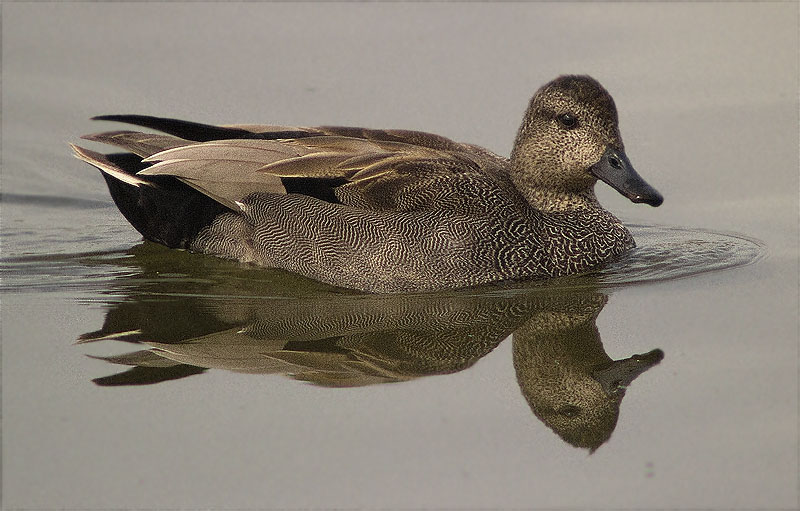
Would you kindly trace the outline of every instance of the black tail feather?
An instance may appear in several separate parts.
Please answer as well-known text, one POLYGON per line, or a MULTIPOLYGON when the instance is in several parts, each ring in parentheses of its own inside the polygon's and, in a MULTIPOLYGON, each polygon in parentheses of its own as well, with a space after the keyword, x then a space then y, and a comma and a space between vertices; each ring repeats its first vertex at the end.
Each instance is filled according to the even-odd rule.
POLYGON ((303 129, 284 131, 276 131, 254 132, 246 130, 240 128, 217 126, 176 119, 134 114, 120 114, 116 115, 104 115, 92 117, 92 120, 100 120, 120 122, 153 129, 188 140, 202 142, 230 139, 265 139, 272 140, 284 138, 303 138, 323 135, 320 131, 312 129, 303 129))
POLYGON ((91 381, 100 386, 149 385, 171 380, 175 380, 205 372, 208 369, 185 364, 180 364, 175 366, 165 367, 134 367, 124 372, 104 377, 95 378, 91 381))
MULTIPOLYGON (((105 155, 73 146, 77 157, 100 169, 115 203, 123 215, 144 238, 171 248, 188 248, 201 230, 212 223, 215 217, 231 210, 172 176, 136 176, 138 172, 150 165, 133 153, 118 153, 105 155)), ((323 135, 316 129, 301 129, 286 131, 267 131, 260 133, 234 127, 223 127, 175 119, 133 114, 95 116, 92 120, 102 120, 127 123, 160 131, 187 140, 199 142, 227 139, 265 139, 298 138, 323 135)), ((329 189, 332 183, 320 186, 302 179, 292 180, 291 185, 284 183, 288 190, 309 195, 333 202, 339 202, 329 189)), ((90 140, 108 143, 107 137, 117 132, 84 137, 90 140)))
POLYGON ((252 138, 262 138, 257 134, 238 128, 229 128, 175 119, 133 114, 122 114, 120 115, 104 115, 93 117, 92 120, 102 120, 126 123, 153 129, 188 140, 202 142, 225 139, 252 138))
MULTIPOLYGON (((174 178, 165 176, 148 176, 147 180, 157 186, 132 186, 103 171, 102 175, 105 179, 114 202, 125 217, 146 239, 174 248, 186 248, 202 229, 210 224, 216 216, 230 210, 215 201, 174 178)), ((129 153, 106 154, 108 160, 127 173, 134 174, 147 166, 138 156, 129 153)))

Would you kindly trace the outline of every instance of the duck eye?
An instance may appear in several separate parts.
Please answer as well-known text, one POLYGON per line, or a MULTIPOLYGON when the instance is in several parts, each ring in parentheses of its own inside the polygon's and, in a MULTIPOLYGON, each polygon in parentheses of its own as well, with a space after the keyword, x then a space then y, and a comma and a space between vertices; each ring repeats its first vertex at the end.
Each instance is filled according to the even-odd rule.
POLYGON ((570 418, 575 417, 580 414, 581 410, 578 406, 572 405, 566 405, 557 410, 557 413, 565 417, 570 418))
POLYGON ((573 114, 569 113, 565 113, 558 116, 558 120, 563 127, 570 130, 577 127, 577 118, 573 114))

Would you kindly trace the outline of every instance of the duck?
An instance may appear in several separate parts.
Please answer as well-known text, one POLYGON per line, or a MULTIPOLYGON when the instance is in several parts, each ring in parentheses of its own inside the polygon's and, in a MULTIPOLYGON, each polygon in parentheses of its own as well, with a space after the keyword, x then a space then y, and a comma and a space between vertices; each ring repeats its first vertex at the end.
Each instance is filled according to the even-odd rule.
POLYGON ((583 75, 563 75, 542 86, 531 98, 508 159, 480 146, 421 131, 330 126, 304 127, 265 125, 213 125, 146 115, 102 115, 92 119, 125 123, 161 133, 121 130, 84 135, 83 139, 115 146, 126 152, 103 154, 72 144, 73 155, 99 169, 120 212, 145 239, 165 246, 292 272, 336 287, 371 293, 430 292, 508 282, 550 279, 595 270, 636 246, 635 241, 623 223, 599 204, 593 188, 601 180, 635 203, 659 206, 664 198, 637 173, 625 153, 614 100, 596 79, 583 75))

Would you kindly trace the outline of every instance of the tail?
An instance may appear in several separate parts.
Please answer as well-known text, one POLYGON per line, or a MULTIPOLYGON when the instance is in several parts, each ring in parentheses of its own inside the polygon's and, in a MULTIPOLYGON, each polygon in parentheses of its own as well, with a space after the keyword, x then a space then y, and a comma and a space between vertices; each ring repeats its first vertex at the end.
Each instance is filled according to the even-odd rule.
POLYGON ((96 116, 91 119, 120 122, 150 128, 188 140, 202 142, 223 139, 254 138, 263 138, 258 135, 243 129, 210 125, 175 119, 131 114, 107 115, 96 116))
POLYGON ((187 140, 202 142, 229 139, 262 139, 273 140, 283 138, 302 138, 323 135, 324 133, 315 128, 278 127, 274 126, 252 126, 248 129, 235 126, 217 126, 176 119, 132 114, 122 114, 120 115, 104 115, 92 117, 92 120, 101 120, 125 123, 157 130, 187 140))
POLYGON ((149 166, 141 161, 141 157, 131 153, 122 153, 105 155, 71 144, 75 157, 98 168, 105 179, 114 202, 124 216, 145 239, 174 248, 187 248, 200 231, 211 223, 216 216, 229 210, 222 205, 174 178, 165 176, 136 176, 137 172, 149 166))

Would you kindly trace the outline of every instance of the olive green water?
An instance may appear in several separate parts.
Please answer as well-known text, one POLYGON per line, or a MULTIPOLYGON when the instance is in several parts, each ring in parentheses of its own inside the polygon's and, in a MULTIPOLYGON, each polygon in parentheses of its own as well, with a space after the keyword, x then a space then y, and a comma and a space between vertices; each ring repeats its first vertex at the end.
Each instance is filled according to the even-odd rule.
POLYGON ((3 504, 8 509, 172 509, 487 508, 642 509, 659 508, 793 509, 798 508, 798 230, 797 5, 561 5, 18 4, 3 4, 2 298, 3 504), (86 119, 101 113, 148 113, 222 123, 343 124, 428 130, 508 154, 527 99, 537 86, 566 71, 593 74, 617 100, 627 153, 638 171, 667 198, 659 209, 636 206, 598 184, 600 200, 630 224, 640 247, 596 274, 548 282, 420 296, 367 296, 336 290, 290 275, 143 244, 112 204, 99 173, 70 157, 66 142, 107 127, 86 119))

